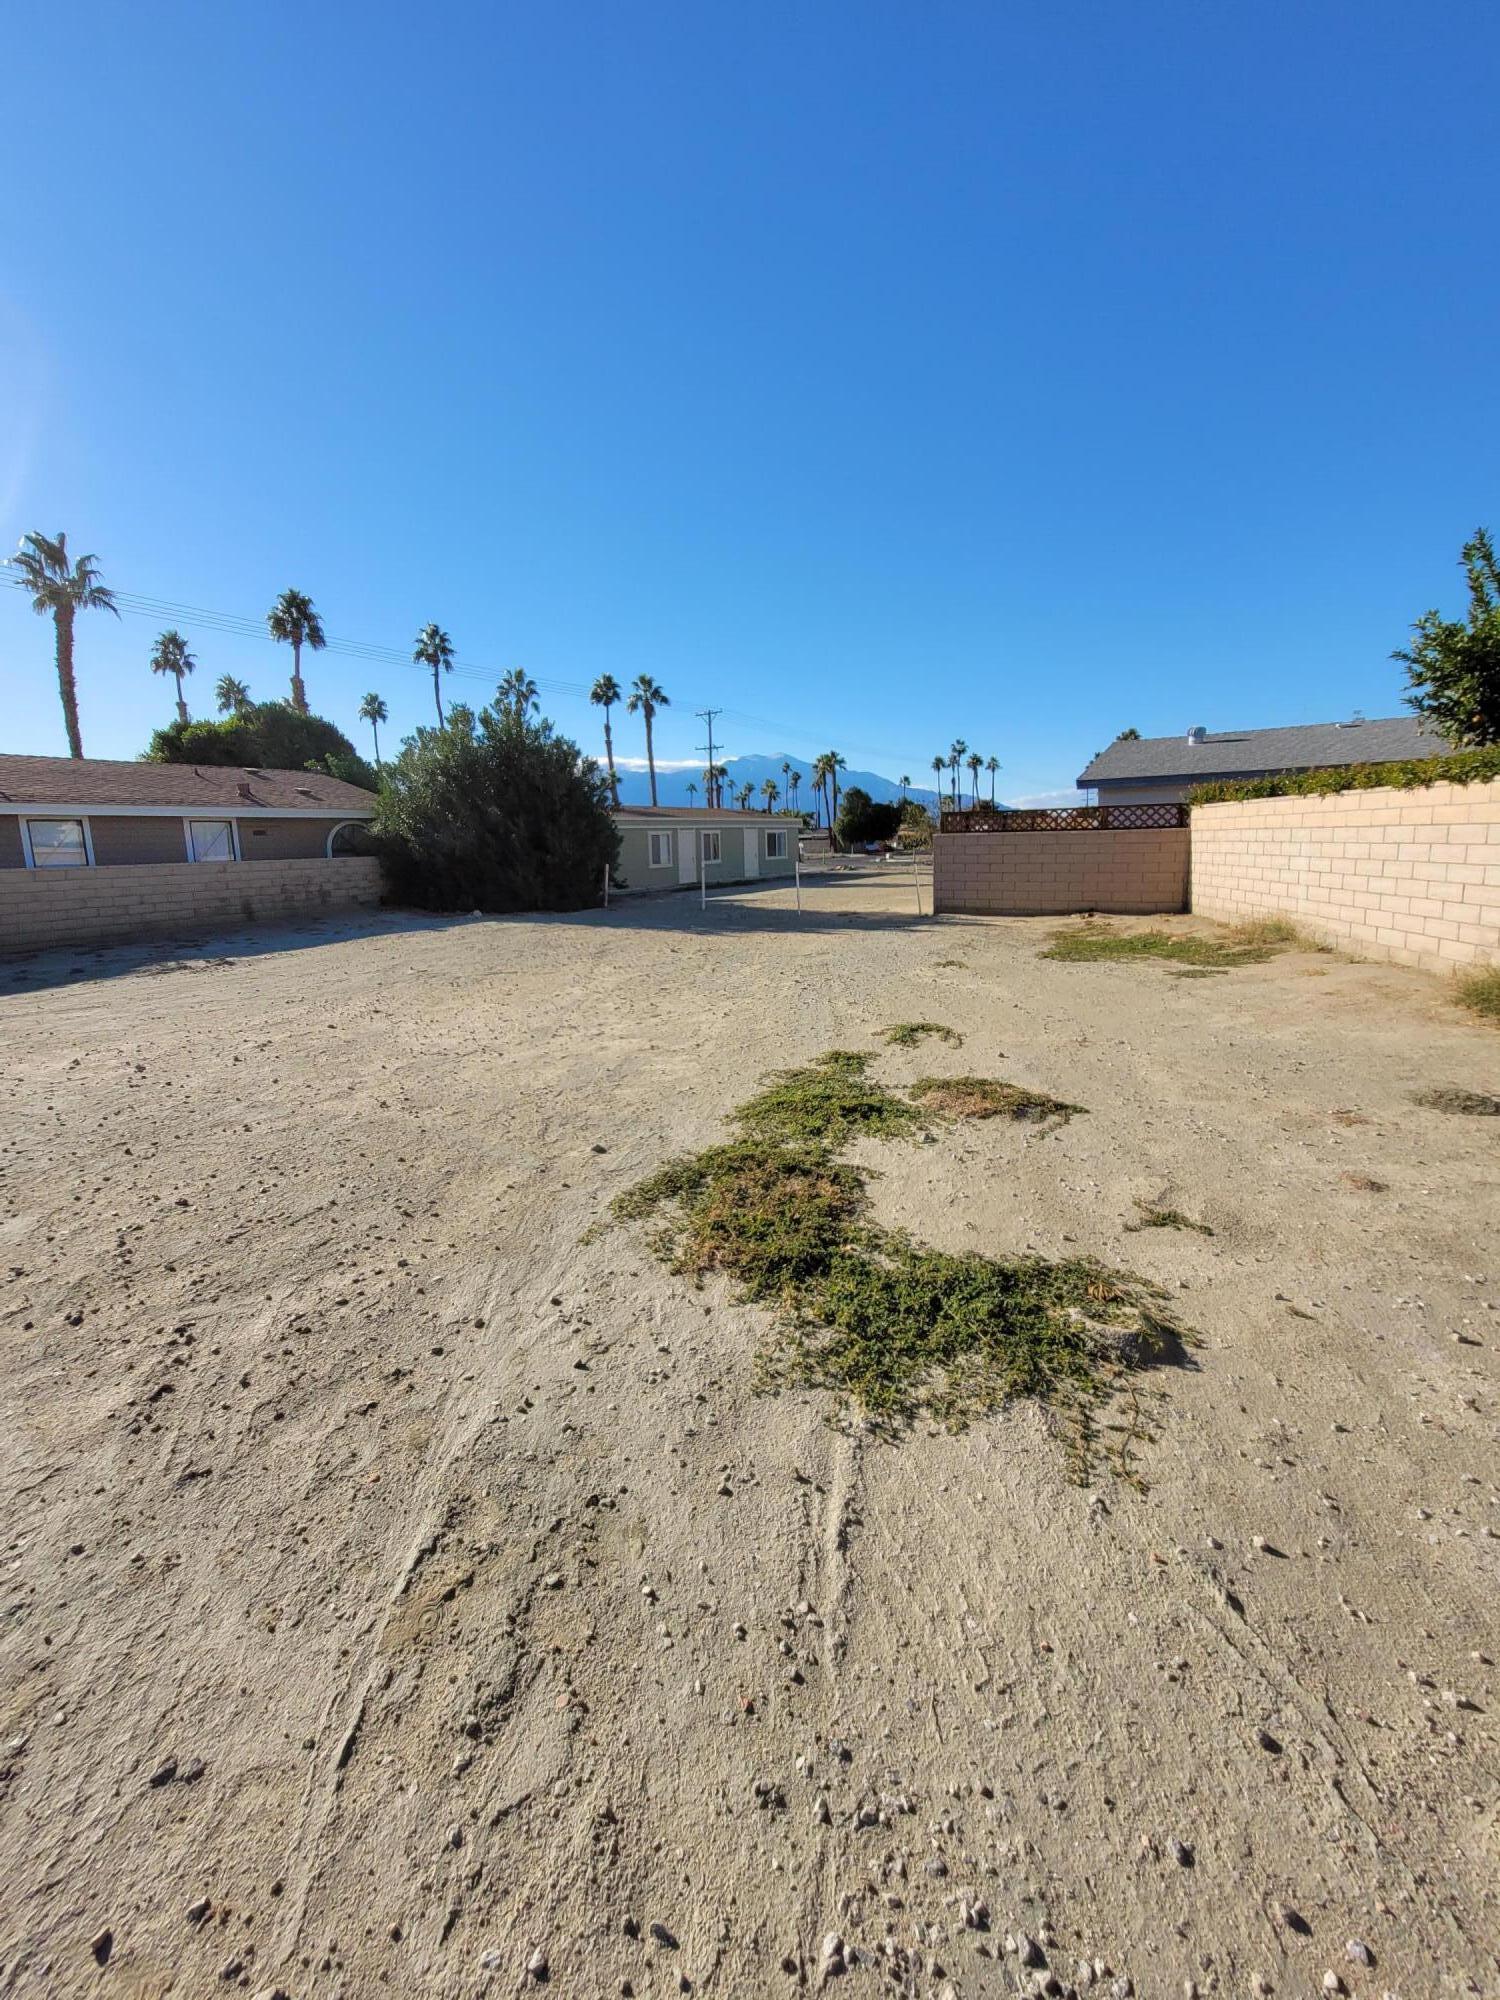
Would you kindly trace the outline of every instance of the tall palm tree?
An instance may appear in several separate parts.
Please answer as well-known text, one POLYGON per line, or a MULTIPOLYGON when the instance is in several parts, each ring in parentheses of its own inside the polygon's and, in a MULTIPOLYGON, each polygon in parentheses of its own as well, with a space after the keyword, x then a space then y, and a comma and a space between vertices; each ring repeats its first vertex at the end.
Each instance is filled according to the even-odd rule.
POLYGON ((912 782, 909 776, 904 774, 899 778, 900 796, 900 802, 903 807, 905 803, 908 790, 912 782))
POLYGON ((622 691, 612 675, 606 674, 597 677, 590 691, 590 702, 604 709, 604 734, 608 770, 613 806, 618 810, 619 802, 618 783, 613 754, 611 719, 611 708, 622 700, 622 691))
POLYGON ((523 722, 531 711, 538 706, 537 684, 521 669, 515 668, 502 678, 497 689, 497 700, 501 706, 509 710, 513 721, 523 722))
POLYGON ((781 767, 783 784, 789 796, 790 789, 791 767, 789 760, 784 760, 781 767))
POLYGON ((821 826, 824 807, 826 803, 826 788, 829 774, 827 756, 824 752, 813 761, 811 780, 814 788, 815 808, 815 823, 821 826))
POLYGON ((780 789, 774 779, 768 778, 762 782, 760 789, 766 803, 765 808, 768 814, 774 811, 776 803, 780 796, 780 789))
POLYGON ((251 706, 249 689, 246 683, 226 673, 215 684, 215 699, 219 714, 241 714, 251 706))
POLYGON ((942 790, 943 775, 947 767, 947 760, 945 756, 937 753, 932 760, 931 766, 936 778, 936 808, 940 817, 943 797, 942 790))
POLYGON ((831 790, 830 827, 836 818, 838 806, 839 786, 838 773, 847 767, 845 758, 834 750, 826 753, 829 782, 831 790))
POLYGON ((753 795, 754 787, 752 782, 746 781, 735 794, 738 810, 743 812, 748 810, 750 800, 753 795))
POLYGON ((383 768, 379 749, 378 728, 389 719, 386 703, 376 692, 366 693, 358 710, 359 718, 371 724, 374 741, 375 761, 378 769, 383 768))
POLYGON ((990 775, 991 785, 991 804, 993 809, 996 803, 995 790, 996 775, 1001 767, 1000 762, 996 756, 992 755, 986 760, 985 768, 990 775))
POLYGON ((960 771, 962 761, 968 752, 968 744, 962 739, 958 739, 950 746, 949 760, 952 776, 953 802, 955 810, 962 810, 962 801, 960 771))
POLYGON ((449 635, 434 623, 429 621, 419 632, 416 638, 413 655, 414 663, 429 665, 432 672, 439 727, 444 725, 443 707, 441 697, 441 672, 453 670, 454 649, 449 635))
POLYGON ((101 608, 119 615, 112 592, 102 583, 96 556, 85 555, 70 563, 64 533, 60 531, 54 539, 35 531, 25 536, 11 561, 31 595, 33 610, 40 616, 51 615, 54 621, 57 675, 71 757, 83 757, 74 669, 74 618, 80 609, 101 608))
POLYGON ((729 775, 728 767, 724 764, 714 764, 712 768, 712 798, 710 803, 717 808, 722 808, 725 783, 729 775))
POLYGON ((267 627, 274 641, 291 644, 293 651, 293 669, 291 683, 291 706, 300 714, 308 714, 306 693, 300 670, 301 655, 304 644, 312 651, 323 650, 327 642, 320 619, 309 596, 294 588, 282 592, 267 614, 267 627))
POLYGON ((803 774, 794 768, 788 775, 787 779, 790 808, 794 813, 798 810, 798 802, 801 785, 803 781, 803 774))
POLYGON ((149 664, 152 672, 163 676, 170 675, 175 678, 178 720, 185 725, 190 718, 182 690, 183 675, 193 673, 197 664, 180 632, 172 629, 161 633, 151 653, 149 664))
POLYGON ((694 806, 699 789, 697 782, 690 780, 686 786, 690 809, 694 806))
POLYGON ((653 721, 658 710, 671 704, 666 694, 648 673, 641 673, 633 684, 627 703, 628 713, 641 713, 644 721, 652 806, 658 804, 653 742, 653 721))
POLYGON ((971 752, 965 760, 971 779, 971 795, 973 807, 977 809, 979 775, 984 766, 982 757, 976 752, 971 752))

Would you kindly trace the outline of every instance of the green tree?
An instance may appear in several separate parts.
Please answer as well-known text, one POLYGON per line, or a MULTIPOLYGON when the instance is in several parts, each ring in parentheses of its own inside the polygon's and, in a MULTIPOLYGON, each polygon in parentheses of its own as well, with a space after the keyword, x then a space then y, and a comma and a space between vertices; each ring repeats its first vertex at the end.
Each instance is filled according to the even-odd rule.
POLYGON ((986 761, 984 767, 990 776, 991 788, 990 798, 992 807, 996 804, 995 792, 996 788, 996 775, 1001 767, 1000 760, 992 754, 986 761))
POLYGON ((1500 568, 1489 531, 1481 526, 1462 548, 1460 561, 1468 583, 1469 601, 1467 621, 1444 620, 1436 609, 1427 612, 1413 624, 1413 644, 1392 654, 1408 667, 1407 703, 1457 748, 1479 748, 1500 742, 1500 568))
POLYGON ((899 783, 901 803, 904 805, 907 793, 912 781, 909 775, 902 774, 899 779, 899 783))
POLYGON ((936 778, 936 810, 941 813, 943 800, 942 787, 943 775, 947 767, 947 758, 939 752, 932 760, 931 766, 936 778))
POLYGON ((242 713, 251 706, 249 690, 246 682, 225 673, 215 684, 215 699, 218 710, 221 715, 242 713))
POLYGON ((377 693, 371 692, 363 698, 358 712, 361 720, 371 724, 374 743, 376 771, 382 769, 378 735, 379 726, 388 721, 387 705, 377 693))
POLYGON ((965 760, 966 766, 970 773, 972 806, 977 809, 978 797, 979 775, 984 766, 984 760, 978 752, 971 752, 965 760))
POLYGON ((514 668, 503 677, 497 689, 497 703, 523 722, 538 708, 538 693, 536 684, 522 669, 514 668))
POLYGON ((386 769, 373 829, 397 900, 439 910, 531 911, 579 909, 598 901, 604 869, 618 863, 619 845, 605 772, 548 722, 499 700, 476 715, 464 704, 453 705, 442 730, 421 729, 386 769))
POLYGON ((414 646, 413 659, 415 663, 427 665, 432 673, 439 728, 443 726, 443 707, 441 697, 441 673, 453 671, 454 649, 449 635, 434 623, 430 622, 419 631, 414 646))
POLYGON ((864 787, 850 786, 843 794, 837 825, 838 838, 846 847, 893 838, 901 822, 901 807, 896 804, 876 803, 864 787))
POLYGON ((103 609, 119 615, 112 591, 103 584, 95 555, 84 555, 70 563, 64 532, 52 539, 36 531, 25 535, 12 561, 32 599, 33 610, 40 616, 50 615, 54 621, 56 666, 70 756, 83 757, 74 666, 74 621, 79 610, 103 609))
POLYGON ((604 709, 604 735, 608 773, 612 804, 617 809, 619 804, 618 782, 613 753, 611 718, 611 708, 622 700, 622 692, 613 675, 605 674, 596 678, 590 691, 590 702, 604 709))
POLYGON ((274 641, 291 644, 293 652, 293 668, 291 682, 291 706, 299 714, 306 716, 309 712, 301 670, 301 655, 304 644, 311 651, 324 650, 327 641, 320 619, 309 595, 294 589, 288 589, 282 592, 267 614, 267 627, 274 641))
POLYGON ((699 791, 698 782, 689 780, 686 786, 690 810, 694 805, 699 791))
POLYGON ((770 778, 763 780, 760 789, 762 795, 766 803, 765 808, 768 813, 773 812, 777 801, 780 796, 780 789, 775 780, 770 778))
POLYGON ((962 800, 960 771, 963 758, 967 755, 968 749, 967 743, 962 739, 958 739, 950 746, 949 760, 952 776, 952 791, 954 810, 962 810, 962 800))
POLYGON ((146 761, 289 770, 318 770, 372 790, 378 785, 375 772, 341 730, 326 719, 296 711, 287 701, 253 705, 221 720, 178 721, 154 731, 144 755, 146 761))
POLYGON ((669 698, 649 674, 641 673, 633 684, 627 703, 628 713, 641 713, 644 722, 651 800, 653 807, 658 803, 653 741, 653 724, 656 713, 663 707, 670 705, 669 698))
POLYGON ((171 629, 159 635, 150 657, 150 669, 155 674, 174 677, 176 688, 176 703, 179 722, 186 724, 189 720, 189 713, 183 695, 183 676, 194 671, 197 663, 180 632, 171 629))
POLYGON ((1114 740, 1118 742, 1131 741, 1141 741, 1140 731, 1132 726, 1122 729, 1114 740))
POLYGON ((803 782, 803 774, 794 768, 790 772, 787 778, 788 794, 790 809, 794 812, 798 811, 800 789, 803 782))

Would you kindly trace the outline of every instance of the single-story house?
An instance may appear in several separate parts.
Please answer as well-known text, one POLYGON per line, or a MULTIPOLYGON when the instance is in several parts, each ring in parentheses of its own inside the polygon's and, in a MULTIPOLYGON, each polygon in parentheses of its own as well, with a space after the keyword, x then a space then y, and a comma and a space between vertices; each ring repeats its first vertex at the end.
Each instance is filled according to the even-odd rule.
POLYGON ((317 772, 0 754, 0 869, 104 868, 122 865, 322 859, 338 856, 374 813, 375 797, 361 788, 317 772))
POLYGON ((1413 714, 1371 721, 1357 716, 1349 721, 1281 728, 1212 732, 1197 725, 1178 737, 1118 739, 1095 757, 1076 781, 1081 790, 1096 792, 1099 805, 1182 801, 1193 786, 1206 783, 1365 763, 1443 755, 1450 746, 1413 714))
POLYGON ((700 883, 700 868, 706 886, 794 875, 800 821, 797 817, 714 808, 630 807, 617 809, 613 816, 621 837, 621 853, 614 878, 630 891, 661 890, 700 883))

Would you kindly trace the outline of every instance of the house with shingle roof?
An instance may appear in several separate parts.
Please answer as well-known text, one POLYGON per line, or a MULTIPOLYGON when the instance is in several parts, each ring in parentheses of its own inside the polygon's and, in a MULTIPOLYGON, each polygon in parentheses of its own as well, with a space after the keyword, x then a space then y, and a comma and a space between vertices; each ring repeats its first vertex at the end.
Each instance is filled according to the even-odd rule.
POLYGON ((1180 802, 1194 785, 1384 761, 1443 755, 1451 746, 1413 714, 1369 721, 1357 715, 1349 721, 1279 728, 1213 731, 1198 725, 1175 737, 1118 739, 1097 755, 1075 781, 1081 790, 1094 791, 1100 804, 1180 802))
POLYGON ((372 817, 377 800, 369 791, 319 772, 227 766, 155 763, 0 754, 0 869, 100 868, 167 863, 290 861, 337 857, 372 817))

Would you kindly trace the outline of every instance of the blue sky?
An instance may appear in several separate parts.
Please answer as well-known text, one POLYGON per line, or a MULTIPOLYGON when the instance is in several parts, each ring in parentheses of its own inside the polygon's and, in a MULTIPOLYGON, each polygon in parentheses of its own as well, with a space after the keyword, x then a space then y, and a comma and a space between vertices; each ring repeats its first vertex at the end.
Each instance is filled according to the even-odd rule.
MULTIPOLYGON (((473 670, 450 688, 473 699, 516 663, 542 683, 547 711, 593 749, 601 738, 581 691, 598 672, 655 674, 674 699, 657 732, 663 757, 694 756, 707 701, 730 752, 843 750, 851 763, 918 776, 955 734, 1002 760, 1001 794, 1020 799, 1068 788, 1090 754, 1128 723, 1148 734, 1396 712, 1402 673, 1386 656, 1429 603, 1459 608, 1458 544, 1482 520, 1496 525, 1500 17, 1492 5, 1023 4, 469 5, 84 5, 55 32, 9 38, 0 231, 0 541, 62 526, 122 591, 257 618, 284 584, 311 591, 333 636, 401 649, 435 617, 473 670)), ((161 619, 89 617, 79 634, 85 749, 133 756, 171 699, 144 664, 161 619)), ((0 594, 0 748, 64 751, 48 626, 0 594)), ((427 716, 431 690, 417 669, 328 653, 308 664, 312 704, 355 734, 358 697, 383 692, 396 736, 427 716)), ((286 657, 263 641, 179 618, 201 660, 191 705, 205 713, 219 672, 283 692, 286 657)))

